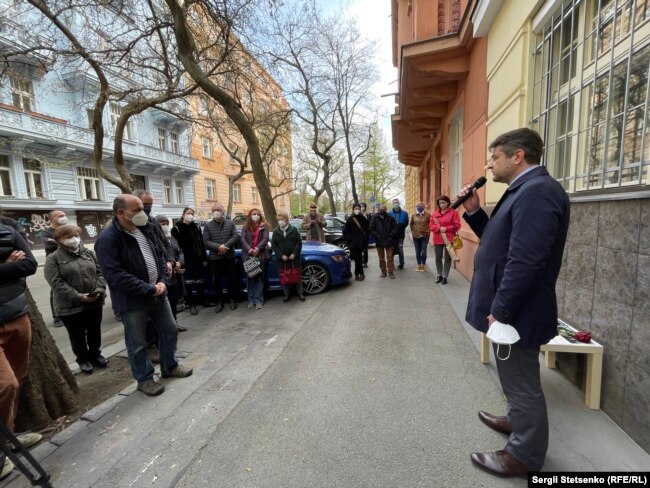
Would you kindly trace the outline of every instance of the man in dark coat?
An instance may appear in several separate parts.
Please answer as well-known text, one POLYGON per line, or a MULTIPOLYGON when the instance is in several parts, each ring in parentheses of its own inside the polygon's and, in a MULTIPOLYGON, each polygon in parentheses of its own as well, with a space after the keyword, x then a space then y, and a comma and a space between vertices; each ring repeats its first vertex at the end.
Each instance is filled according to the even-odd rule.
POLYGON ((397 224, 394 218, 387 213, 385 204, 379 206, 379 211, 372 219, 369 230, 375 237, 376 245, 381 272, 381 277, 386 277, 388 272, 389 278, 394 279, 394 257, 393 253, 397 231, 397 224))
MULTIPOLYGON (((472 453, 471 458, 480 468, 502 476, 523 476, 529 471, 539 471, 543 466, 548 444, 548 422, 546 405, 540 381, 539 347, 557 335, 557 307, 555 287, 561 264, 569 222, 570 206, 565 190, 540 164, 544 143, 537 132, 524 128, 502 134, 489 146, 493 156, 487 166, 493 172, 493 181, 509 185, 489 217, 480 206, 479 198, 475 191, 463 204, 466 211, 464 217, 472 229, 482 239, 476 254, 466 319, 478 331, 487 332, 490 327, 502 327, 506 324, 515 328, 520 338, 510 346, 509 356, 504 360, 496 359, 500 381, 508 403, 507 415, 501 417, 479 411, 479 419, 493 430, 510 435, 504 450, 485 453, 472 453)), ((472 191, 468 184, 458 196, 462 196, 472 191)))

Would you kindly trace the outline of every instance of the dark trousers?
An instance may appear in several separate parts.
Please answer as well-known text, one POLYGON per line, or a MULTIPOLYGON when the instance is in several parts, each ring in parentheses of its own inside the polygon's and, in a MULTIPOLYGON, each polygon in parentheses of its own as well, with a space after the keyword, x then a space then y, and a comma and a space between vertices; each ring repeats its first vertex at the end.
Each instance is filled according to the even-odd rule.
POLYGON ((435 259, 437 275, 445 278, 448 277, 452 262, 451 256, 449 254, 444 244, 435 244, 434 247, 435 259), (443 255, 444 257, 444 266, 443 263, 443 255))
POLYGON ((222 302, 226 299, 231 300, 235 300, 239 288, 237 284, 237 275, 234 257, 229 259, 216 260, 210 261, 213 280, 213 286, 215 294, 215 299, 222 302), (223 292, 223 279, 226 278, 228 287, 226 295, 223 292))
MULTIPOLYGON (((547 408, 540 380, 539 348, 526 348, 515 345, 511 347, 510 354, 507 360, 496 359, 497 368, 502 388, 508 402, 507 417, 512 427, 513 431, 504 449, 522 463, 534 471, 540 471, 543 465, 548 447, 549 435, 547 408)), ((508 346, 501 345, 499 353, 500 357, 506 357, 508 346)), ((493 343, 493 349, 496 357, 497 347, 493 343)))
POLYGON ((204 275, 204 268, 201 262, 196 262, 192 261, 187 263, 183 279, 186 290, 185 295, 186 304, 191 305, 204 304, 206 301, 204 290, 204 283, 203 279, 204 275))
POLYGON ((101 335, 102 307, 95 307, 79 313, 60 317, 68 333, 72 349, 76 357, 77 363, 93 361, 100 353, 101 335))
POLYGON ((369 257, 368 251, 368 247, 365 247, 362 252, 363 254, 363 265, 367 265, 368 261, 368 255, 369 257))
POLYGON ((364 275, 363 266, 363 250, 359 249, 350 249, 350 257, 354 264, 354 272, 355 276, 364 275))

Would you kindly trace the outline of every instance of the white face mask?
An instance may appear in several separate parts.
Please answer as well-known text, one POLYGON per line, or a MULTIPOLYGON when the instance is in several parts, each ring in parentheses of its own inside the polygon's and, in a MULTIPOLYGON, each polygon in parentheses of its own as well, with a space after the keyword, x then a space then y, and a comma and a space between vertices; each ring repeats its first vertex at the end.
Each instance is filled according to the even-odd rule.
POLYGON ((497 345, 497 358, 501 360, 508 360, 510 353, 511 345, 519 341, 520 337, 516 329, 510 325, 495 321, 489 328, 487 334, 487 338, 497 345), (504 359, 499 356, 499 345, 509 345, 509 350, 508 354, 504 359))
POLYGON ((281 229, 282 229, 286 228, 287 224, 287 222, 283 220, 279 220, 278 223, 281 229))
POLYGON ((79 246, 80 242, 80 238, 78 237, 69 237, 71 238, 64 239, 62 242, 63 245, 71 249, 77 249, 79 246))
POLYGON ((184 220, 188 224, 193 222, 194 220, 194 215, 190 214, 186 214, 188 215, 185 215, 184 220))
POLYGON ((218 220, 222 218, 223 214, 221 211, 214 211, 212 215, 213 215, 213 219, 218 220))
POLYGON ((353 211, 355 215, 359 215, 361 212, 361 210, 357 208, 358 209, 354 209, 354 211, 353 211))
POLYGON ((57 221, 59 225, 66 225, 68 222, 68 218, 65 216, 61 216, 63 217, 59 217, 57 221))
POLYGON ((170 234, 170 226, 168 225, 161 225, 161 228, 166 235, 170 234))
POLYGON ((142 210, 138 212, 131 218, 132 223, 136 226, 140 227, 141 226, 145 226, 148 221, 148 217, 146 213, 142 210))
POLYGON ((256 223, 259 222, 260 218, 260 216, 258 215, 252 215, 251 217, 252 221, 256 223))

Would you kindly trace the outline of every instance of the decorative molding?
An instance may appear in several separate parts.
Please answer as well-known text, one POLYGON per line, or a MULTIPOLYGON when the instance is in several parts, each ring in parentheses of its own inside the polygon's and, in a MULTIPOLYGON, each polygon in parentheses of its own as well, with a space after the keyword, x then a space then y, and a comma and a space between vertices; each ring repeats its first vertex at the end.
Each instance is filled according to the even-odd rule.
POLYGON ((479 0, 479 1, 472 15, 473 33, 473 37, 476 38, 483 37, 487 35, 502 5, 504 0, 479 0))

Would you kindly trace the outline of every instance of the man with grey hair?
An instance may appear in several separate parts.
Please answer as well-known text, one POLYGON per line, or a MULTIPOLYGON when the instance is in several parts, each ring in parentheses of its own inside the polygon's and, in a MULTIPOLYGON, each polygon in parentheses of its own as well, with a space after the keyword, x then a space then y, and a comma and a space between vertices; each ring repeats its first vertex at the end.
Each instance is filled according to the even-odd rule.
POLYGON ((223 278, 227 278, 228 286, 228 296, 231 311, 236 309, 235 299, 238 290, 234 248, 239 241, 239 235, 232 221, 225 217, 224 207, 217 203, 212 206, 212 212, 213 219, 205 224, 203 232, 203 239, 205 247, 210 253, 209 258, 213 279, 213 285, 217 304, 214 312, 219 313, 224 309, 222 282, 223 278))
POLYGON ((177 328, 167 297, 167 286, 168 278, 165 251, 145 213, 142 201, 133 195, 117 195, 113 203, 114 217, 112 223, 100 236, 95 245, 95 250, 111 294, 111 298, 115 308, 121 314, 125 332, 125 340, 132 373, 138 384, 138 390, 149 396, 160 395, 164 390, 164 386, 153 379, 154 368, 147 353, 146 326, 149 319, 158 328, 161 369, 161 377, 186 377, 192 374, 192 369, 179 364, 175 357, 178 334, 177 328))

